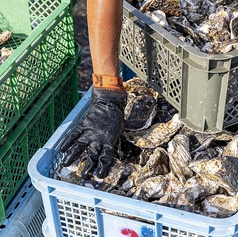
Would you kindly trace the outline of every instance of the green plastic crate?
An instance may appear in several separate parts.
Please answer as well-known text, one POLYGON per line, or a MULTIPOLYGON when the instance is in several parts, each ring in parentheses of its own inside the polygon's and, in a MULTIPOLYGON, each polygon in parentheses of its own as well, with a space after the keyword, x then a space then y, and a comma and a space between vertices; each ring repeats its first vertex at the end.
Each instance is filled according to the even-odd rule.
POLYGON ((3 222, 6 217, 5 214, 5 210, 21 186, 28 176, 27 169, 28 162, 37 150, 45 144, 64 119, 77 103, 79 101, 78 90, 78 83, 77 68, 80 57, 76 58, 78 59, 68 61, 61 71, 41 96, 37 100, 37 102, 33 104, 31 108, 10 135, 0 149, 0 191, 1 189, 0 198, 0 222, 3 222))
POLYGON ((51 80, 53 76, 63 64, 67 60, 75 57, 74 30, 73 25, 72 8, 74 4, 69 0, 20 0, 0 0, 0 32, 8 30, 13 32, 12 36, 5 44, 0 45, 0 49, 4 47, 14 50, 7 60, 0 66, 0 140, 5 137, 9 131, 37 97, 42 90, 46 87, 51 80))
POLYGON ((120 60, 125 64, 139 76, 145 80, 159 92, 163 95, 166 100, 178 110, 182 121, 194 130, 209 132, 216 132, 234 124, 238 123, 238 49, 225 54, 221 54, 213 55, 200 52, 193 47, 184 43, 178 39, 144 14, 128 3, 124 0, 123 25, 121 34, 120 51, 120 60))

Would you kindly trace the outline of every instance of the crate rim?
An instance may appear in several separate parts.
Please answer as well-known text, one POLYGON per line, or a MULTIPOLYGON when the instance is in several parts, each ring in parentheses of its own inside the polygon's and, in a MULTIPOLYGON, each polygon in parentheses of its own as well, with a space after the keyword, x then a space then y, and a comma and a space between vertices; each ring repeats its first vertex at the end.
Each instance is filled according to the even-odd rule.
MULTIPOLYGON (((185 211, 165 206, 134 199, 109 193, 103 191, 95 190, 86 187, 57 180, 47 177, 50 167, 46 167, 46 163, 41 161, 42 156, 47 156, 49 163, 54 155, 53 150, 59 149, 59 144, 61 140, 63 140, 68 128, 74 126, 75 121, 72 121, 76 113, 79 120, 86 112, 80 110, 90 102, 90 90, 89 90, 62 123, 44 146, 38 150, 28 163, 28 172, 34 186, 42 193, 57 197, 67 198, 76 200, 80 192, 84 197, 88 196, 92 196, 99 201, 94 205, 100 207, 105 207, 105 205, 100 206, 100 201, 112 202, 118 206, 122 203, 121 209, 123 213, 127 213, 127 209, 133 208, 139 209, 145 213, 150 213, 158 217, 154 220, 155 223, 160 221, 159 214, 163 219, 163 215, 166 215, 166 221, 170 223, 172 220, 176 219, 177 221, 182 220, 188 223, 192 220, 194 225, 205 224, 208 226, 220 228, 226 228, 237 225, 237 219, 238 213, 237 213, 230 217, 224 218, 215 218, 185 211), (44 188, 46 184, 48 188, 44 188), (196 220, 194 217, 195 214, 196 220)), ((210 230, 209 234, 212 234, 212 230, 210 230)))

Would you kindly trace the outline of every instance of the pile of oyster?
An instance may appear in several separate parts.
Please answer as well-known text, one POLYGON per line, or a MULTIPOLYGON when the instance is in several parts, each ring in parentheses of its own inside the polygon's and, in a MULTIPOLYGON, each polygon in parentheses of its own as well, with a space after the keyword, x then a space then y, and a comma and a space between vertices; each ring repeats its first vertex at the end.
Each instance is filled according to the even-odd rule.
POLYGON ((182 41, 192 46, 200 51, 211 54, 226 53, 237 48, 238 46, 238 0, 197 0, 193 1, 189 0, 125 0, 163 27, 173 35, 182 41))
MULTIPOLYGON (((2 47, 0 51, 0 65, 4 63, 9 56, 13 53, 13 50, 11 50, 5 47, 2 47)), ((13 33, 9 31, 5 31, 0 33, 0 46, 2 45, 9 40, 12 34, 13 33)))
POLYGON ((56 179, 128 197, 171 207, 191 212, 218 218, 224 218, 235 214, 238 210, 238 133, 224 130, 218 133, 201 133, 190 129, 183 124, 179 119, 178 112, 171 105, 166 102, 164 98, 151 88, 145 81, 136 77, 124 83, 128 96, 127 104, 125 108, 125 129, 116 148, 118 156, 114 158, 107 177, 103 179, 93 177, 89 180, 83 180, 80 174, 85 162, 80 163, 76 160, 72 165, 66 168, 59 165, 52 177, 56 179))

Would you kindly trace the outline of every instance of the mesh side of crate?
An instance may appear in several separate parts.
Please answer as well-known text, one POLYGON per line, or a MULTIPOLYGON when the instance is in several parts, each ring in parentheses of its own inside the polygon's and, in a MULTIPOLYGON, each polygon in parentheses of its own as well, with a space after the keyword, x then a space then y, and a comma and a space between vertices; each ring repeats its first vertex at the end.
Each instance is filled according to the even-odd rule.
POLYGON ((60 220, 61 218, 62 232, 63 234, 69 236, 90 236, 94 237, 98 236, 96 221, 95 211, 93 207, 89 207, 89 206, 78 203, 74 203, 67 201, 63 200, 59 200, 58 204, 59 212, 60 220))
POLYGON ((98 229, 99 225, 97 219, 96 212, 100 213, 100 215, 105 216, 104 218, 103 227, 105 232, 103 236, 108 237, 110 232, 108 229, 110 229, 109 225, 115 225, 115 231, 113 236, 127 236, 126 234, 132 234, 129 236, 138 236, 139 231, 141 237, 142 236, 153 237, 158 235, 155 234, 156 230, 154 227, 156 224, 160 226, 159 228, 161 232, 161 237, 206 237, 202 234, 199 234, 198 230, 190 231, 186 227, 182 228, 175 223, 172 225, 161 224, 154 222, 150 220, 142 219, 137 216, 128 215, 124 213, 115 212, 110 209, 105 209, 101 208, 99 209, 82 202, 77 203, 66 200, 59 199, 57 201, 60 220, 62 231, 63 236, 67 236, 72 237, 76 236, 89 237, 96 237, 101 236, 99 231, 103 231, 98 229), (133 235, 133 222, 139 222, 143 227, 133 235), (124 224, 124 228, 116 230, 119 222, 123 221, 125 225, 124 224), (123 235, 122 230, 125 230, 123 235))
POLYGON ((5 47, 13 50, 13 54, 1 65, 0 77, 1 81, 0 86, 0 139, 4 138, 5 136, 40 93, 50 82, 53 76, 66 60, 75 57, 74 33, 73 28, 72 9, 70 4, 62 4, 58 1, 45 1, 36 0, 29 1, 30 7, 26 12, 30 11, 30 17, 31 17, 32 31, 29 35, 23 34, 13 34, 11 38, 4 44, 0 46, 0 48, 5 47), (38 27, 33 25, 38 21, 38 27))
POLYGON ((49 0, 45 1, 41 1, 29 0, 28 2, 29 8, 30 20, 32 29, 36 28, 41 22, 42 20, 46 18, 58 7, 61 2, 62 1, 51 1, 49 0))
POLYGON ((154 86, 161 94, 165 96, 174 107, 178 109, 180 105, 181 100, 180 99, 182 80, 182 70, 181 59, 175 54, 168 50, 168 48, 158 41, 152 39, 147 33, 144 27, 140 24, 131 20, 124 16, 121 37, 121 48, 120 54, 121 60, 131 67, 138 75, 145 79, 148 79, 150 84, 154 86))
MULTIPOLYGON (((27 170, 28 162, 37 150, 44 145, 59 125, 76 104, 78 96, 77 87, 73 86, 77 81, 77 75, 75 72, 77 66, 73 64, 68 64, 57 78, 53 82, 49 87, 33 106, 18 126, 0 149, 1 154, 0 175, 1 200, 3 203, 5 208, 10 202, 28 175, 27 170)), ((3 214, 4 210, 2 210, 3 214)))

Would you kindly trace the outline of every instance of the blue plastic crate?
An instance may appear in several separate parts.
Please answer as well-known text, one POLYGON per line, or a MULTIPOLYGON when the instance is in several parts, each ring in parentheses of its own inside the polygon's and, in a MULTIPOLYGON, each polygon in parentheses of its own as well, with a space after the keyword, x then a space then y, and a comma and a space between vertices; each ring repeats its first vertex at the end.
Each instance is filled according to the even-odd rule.
POLYGON ((83 116, 89 107, 91 92, 88 91, 45 145, 43 148, 39 149, 30 161, 28 167, 28 171, 34 186, 41 192, 46 215, 46 219, 43 226, 43 233, 49 237, 75 236, 92 237, 120 237, 127 236, 150 237, 222 237, 238 236, 238 213, 228 218, 221 219, 213 218, 147 202, 100 191, 61 181, 50 178, 50 173, 55 170, 62 158, 62 153, 58 150, 61 142, 83 116))

